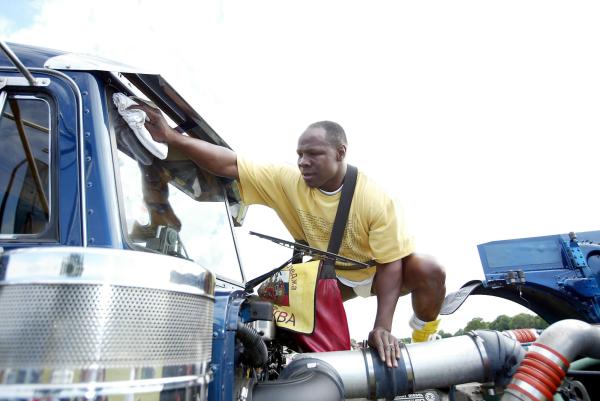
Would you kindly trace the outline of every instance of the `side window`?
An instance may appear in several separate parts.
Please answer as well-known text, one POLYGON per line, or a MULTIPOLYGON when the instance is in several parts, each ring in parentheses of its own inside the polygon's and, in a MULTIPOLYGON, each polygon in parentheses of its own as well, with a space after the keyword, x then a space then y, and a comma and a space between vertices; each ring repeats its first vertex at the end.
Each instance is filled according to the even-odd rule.
POLYGON ((27 95, 13 95, 2 92, 0 96, 0 107, 2 107, 0 118, 0 140, 2 156, 0 158, 0 237, 9 238, 24 235, 39 235, 45 232, 50 223, 50 192, 51 188, 50 181, 51 139, 50 132, 50 105, 45 99, 27 95))
POLYGON ((120 190, 119 197, 124 233, 128 243, 135 249, 142 249, 192 260, 213 271, 222 278, 241 283, 243 277, 237 254, 224 186, 217 177, 201 169, 181 153, 172 149, 166 159, 161 160, 152 155, 141 143, 118 112, 112 100, 114 89, 110 87, 106 90, 109 122, 116 146, 114 158, 120 190))
POLYGON ((130 149, 119 149, 117 154, 124 214, 128 240, 134 245, 162 253, 191 259, 221 276, 239 282, 243 282, 222 186, 218 182, 215 177, 203 172, 190 161, 185 159, 160 161, 156 158, 151 164, 145 165, 139 159, 135 160, 124 151, 130 153, 130 149))

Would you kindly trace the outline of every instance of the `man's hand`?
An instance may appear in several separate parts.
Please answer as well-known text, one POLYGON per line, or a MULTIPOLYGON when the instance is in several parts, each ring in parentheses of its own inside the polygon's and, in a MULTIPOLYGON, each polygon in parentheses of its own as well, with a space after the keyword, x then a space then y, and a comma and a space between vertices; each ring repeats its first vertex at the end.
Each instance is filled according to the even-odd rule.
POLYGON ((145 124, 145 126, 152 137, 155 141, 168 144, 173 135, 180 135, 172 129, 168 124, 161 111, 140 102, 138 105, 130 106, 129 109, 139 109, 145 112, 148 118, 145 124))
POLYGON ((397 361, 400 357, 400 347, 397 339, 387 330, 381 327, 376 327, 369 333, 368 342, 369 345, 377 350, 381 361, 386 363, 387 366, 391 368, 399 366, 397 361))

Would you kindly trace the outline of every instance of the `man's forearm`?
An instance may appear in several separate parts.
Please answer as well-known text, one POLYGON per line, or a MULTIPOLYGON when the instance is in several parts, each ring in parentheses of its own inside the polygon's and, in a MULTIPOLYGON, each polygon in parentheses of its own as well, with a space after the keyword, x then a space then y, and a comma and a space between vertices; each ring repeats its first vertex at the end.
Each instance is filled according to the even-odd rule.
POLYGON ((218 176, 236 179, 240 178, 237 167, 237 156, 235 152, 228 148, 210 143, 199 139, 179 134, 169 135, 168 145, 180 151, 190 158, 198 166, 218 176))
POLYGON ((377 298, 377 309, 374 327, 380 327, 385 329, 391 331, 394 313, 399 298, 401 293, 402 273, 402 261, 398 260, 384 265, 378 265, 376 274, 373 285, 377 298))
POLYGON ((377 296, 377 311, 373 330, 369 334, 369 345, 376 348, 381 360, 385 362, 388 367, 397 367, 400 356, 400 348, 397 339, 391 333, 393 317, 398 299, 401 293, 402 275, 402 261, 398 260, 387 264, 377 266, 376 274, 374 278, 373 287, 377 296))

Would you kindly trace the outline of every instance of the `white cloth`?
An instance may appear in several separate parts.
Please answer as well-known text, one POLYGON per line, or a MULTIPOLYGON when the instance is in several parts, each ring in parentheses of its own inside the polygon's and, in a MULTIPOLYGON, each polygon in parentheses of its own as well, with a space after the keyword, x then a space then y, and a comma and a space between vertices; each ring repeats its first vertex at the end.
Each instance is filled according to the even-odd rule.
POLYGON ((127 108, 133 105, 138 105, 138 103, 122 93, 115 93, 113 96, 113 101, 117 108, 119 113, 127 123, 143 146, 151 153, 159 159, 166 159, 168 152, 168 147, 166 144, 154 141, 154 140, 144 125, 145 121, 148 120, 146 113, 142 110, 138 109, 129 109, 127 108))
POLYGON ((347 286, 352 288, 357 295, 363 298, 367 298, 371 296, 371 291, 373 279, 373 276, 366 279, 358 282, 350 280, 340 276, 337 276, 337 279, 343 284, 347 286))

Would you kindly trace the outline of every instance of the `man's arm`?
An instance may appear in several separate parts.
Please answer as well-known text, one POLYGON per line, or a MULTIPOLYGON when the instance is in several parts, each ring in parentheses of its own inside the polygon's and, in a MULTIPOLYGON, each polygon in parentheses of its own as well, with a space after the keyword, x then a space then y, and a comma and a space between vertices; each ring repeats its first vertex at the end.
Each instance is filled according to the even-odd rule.
POLYGON ((228 148, 212 144, 208 142, 195 138, 180 134, 170 127, 160 111, 143 104, 130 108, 139 108, 146 112, 149 121, 146 121, 145 126, 155 141, 165 143, 171 147, 180 151, 191 159, 196 164, 200 167, 218 176, 236 179, 240 178, 237 166, 237 156, 235 152, 228 148))
POLYGON ((179 134, 173 130, 174 132, 167 144, 171 147, 178 149, 191 159, 198 166, 217 176, 235 179, 239 179, 239 174, 237 166, 237 156, 235 152, 228 148, 212 144, 208 142, 192 137, 179 134))
POLYGON ((385 361, 388 367, 397 367, 397 361, 400 357, 400 349, 397 338, 391 334, 393 318, 397 302, 401 294, 402 284, 402 260, 397 260, 390 263, 377 265, 373 285, 377 298, 377 311, 373 330, 370 332, 368 341, 371 346, 376 348, 382 361, 385 361))
POLYGON ((414 254, 410 254, 402 259, 387 264, 377 265, 376 273, 373 284, 373 288, 377 296, 377 311, 374 328, 369 335, 369 344, 377 349, 381 359, 386 361, 388 366, 396 366, 397 360, 400 356, 400 349, 397 339, 390 333, 395 309, 399 296, 404 294, 411 293, 412 308, 416 317, 427 322, 435 320, 439 314, 445 295, 445 270, 431 258, 414 254))

